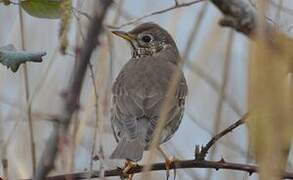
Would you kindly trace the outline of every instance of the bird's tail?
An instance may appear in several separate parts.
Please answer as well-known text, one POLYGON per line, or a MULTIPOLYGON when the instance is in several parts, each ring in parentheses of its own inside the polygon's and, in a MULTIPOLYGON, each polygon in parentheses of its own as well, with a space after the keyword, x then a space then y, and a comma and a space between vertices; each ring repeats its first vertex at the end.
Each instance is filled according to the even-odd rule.
POLYGON ((110 157, 112 159, 127 159, 136 162, 142 159, 144 148, 144 146, 140 141, 139 137, 138 137, 131 141, 130 141, 126 139, 128 138, 124 137, 122 138, 121 138, 116 148, 110 157))

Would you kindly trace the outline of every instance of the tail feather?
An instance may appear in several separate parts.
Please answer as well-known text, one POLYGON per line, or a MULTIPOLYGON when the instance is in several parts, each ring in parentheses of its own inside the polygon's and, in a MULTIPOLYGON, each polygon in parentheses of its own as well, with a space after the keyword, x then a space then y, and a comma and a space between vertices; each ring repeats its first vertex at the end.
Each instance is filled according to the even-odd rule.
POLYGON ((127 137, 122 137, 124 138, 121 138, 116 148, 110 157, 112 159, 127 159, 136 162, 142 159, 144 149, 144 145, 141 143, 139 138, 135 138, 134 140, 130 141, 125 138, 127 137))

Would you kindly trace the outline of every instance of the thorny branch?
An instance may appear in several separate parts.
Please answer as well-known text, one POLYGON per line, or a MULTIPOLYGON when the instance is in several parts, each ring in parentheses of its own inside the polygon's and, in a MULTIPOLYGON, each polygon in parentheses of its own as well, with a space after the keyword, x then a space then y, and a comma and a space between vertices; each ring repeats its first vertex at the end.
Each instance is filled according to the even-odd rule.
MULTIPOLYGON (((211 161, 191 159, 191 160, 174 161, 171 165, 170 169, 196 168, 211 168, 217 170, 224 169, 231 170, 235 170, 239 171, 248 172, 249 174, 250 175, 258 172, 258 167, 254 165, 250 165, 237 163, 226 162, 223 158, 219 161, 211 161)), ((46 180, 63 180, 68 178, 75 179, 87 179, 89 174, 87 173, 89 172, 78 172, 76 173, 72 173, 47 177, 46 180)), ((117 169, 109 170, 105 171, 105 177, 116 176, 125 177, 125 174, 122 173, 123 169, 119 168, 115 168, 117 169)), ((163 163, 156 163, 152 164, 151 171, 155 171, 166 170, 166 166, 164 161, 163 163)), ((129 170, 129 173, 133 174, 140 173, 143 171, 144 166, 137 165, 129 170)), ((285 179, 293 179, 293 173, 288 172, 284 172, 283 177, 285 179)), ((98 178, 100 173, 98 172, 100 171, 94 171, 90 178, 98 178)), ((29 180, 31 179, 27 179, 25 180, 29 180)))
POLYGON ((196 146, 195 154, 195 158, 198 160, 204 160, 207 155, 210 148, 220 139, 227 134, 231 132, 236 128, 241 125, 244 124, 245 120, 248 116, 248 113, 246 113, 242 118, 231 125, 230 126, 219 133, 212 137, 210 141, 204 146, 200 148, 198 147, 200 146, 196 146))
POLYGON ((85 42, 82 48, 78 57, 78 63, 76 68, 72 76, 72 80, 65 94, 64 101, 63 114, 55 119, 56 123, 50 137, 47 142, 47 146, 46 146, 39 163, 37 169, 36 173, 34 177, 35 180, 41 180, 45 179, 46 175, 50 172, 54 165, 54 161, 57 155, 58 146, 62 139, 60 138, 64 138, 67 132, 67 130, 70 124, 71 118, 73 114, 78 108, 79 99, 82 87, 82 85, 92 52, 99 43, 97 37, 101 34, 102 30, 103 21, 107 11, 112 2, 108 0, 100 0, 100 8, 96 10, 94 15, 89 25, 88 31, 85 42))
MULTIPOLYGON (((254 165, 243 164, 227 162, 222 158, 220 161, 206 161, 205 158, 209 150, 216 142, 227 134, 235 129, 244 123, 248 116, 247 112, 242 118, 231 125, 230 126, 214 136, 206 145, 199 150, 199 148, 197 145, 195 152, 195 159, 188 160, 174 161, 171 165, 170 169, 193 168, 209 168, 218 170, 223 169, 235 170, 247 172, 251 175, 253 173, 258 173, 258 167, 254 165)), ((52 176, 45 178, 48 180, 62 180, 67 178, 78 179, 84 179, 89 178, 89 172, 77 172, 75 173, 71 173, 60 175, 52 176)), ((107 170, 103 173, 105 177, 114 176, 126 176, 123 173, 121 168, 115 168, 117 169, 107 170)), ((155 163, 151 165, 150 171, 166 170, 165 163, 155 163)), ((132 174, 143 172, 144 166, 138 165, 129 170, 129 173, 132 174)), ((288 172, 284 172, 283 177, 289 179, 293 179, 293 173, 288 172)), ((92 171, 90 178, 95 178, 99 177, 100 173, 99 171, 92 171)), ((29 180, 31 179, 26 179, 29 180)))

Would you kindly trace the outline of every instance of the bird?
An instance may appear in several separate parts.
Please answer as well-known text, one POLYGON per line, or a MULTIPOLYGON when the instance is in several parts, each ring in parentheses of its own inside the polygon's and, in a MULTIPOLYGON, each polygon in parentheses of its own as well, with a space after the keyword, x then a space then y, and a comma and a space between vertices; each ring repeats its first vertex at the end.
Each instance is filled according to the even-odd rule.
MULTIPOLYGON (((183 117, 185 101, 187 95, 188 89, 185 77, 181 68, 182 60, 175 42, 170 34, 163 28, 157 24, 152 22, 147 22, 139 25, 127 32, 123 31, 112 31, 113 34, 118 36, 127 41, 131 49, 131 58, 122 68, 118 74, 113 84, 112 90, 111 122, 114 135, 119 143, 110 157, 112 159, 125 159, 129 162, 137 162, 142 159, 144 151, 148 149, 152 141, 154 132, 158 122, 163 103, 168 97, 170 103, 167 104, 167 114, 162 131, 159 138, 159 145, 164 143, 170 139, 178 129, 183 117), (172 95, 167 96, 170 84, 176 71, 179 71, 179 79, 176 83, 175 90, 172 95)), ((167 163, 166 155, 164 155, 166 161, 167 163)))

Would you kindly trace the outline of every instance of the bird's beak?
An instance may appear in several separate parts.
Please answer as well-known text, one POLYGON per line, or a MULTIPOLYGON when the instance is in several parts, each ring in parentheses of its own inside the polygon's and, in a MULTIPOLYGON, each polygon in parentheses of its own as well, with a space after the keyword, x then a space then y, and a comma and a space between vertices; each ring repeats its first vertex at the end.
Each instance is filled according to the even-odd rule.
POLYGON ((112 33, 130 42, 133 42, 135 39, 136 38, 132 35, 126 32, 120 31, 112 31, 112 33))

